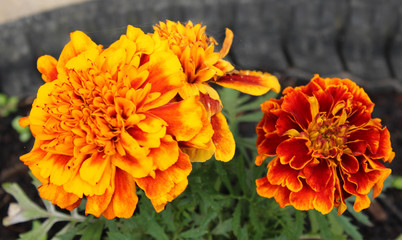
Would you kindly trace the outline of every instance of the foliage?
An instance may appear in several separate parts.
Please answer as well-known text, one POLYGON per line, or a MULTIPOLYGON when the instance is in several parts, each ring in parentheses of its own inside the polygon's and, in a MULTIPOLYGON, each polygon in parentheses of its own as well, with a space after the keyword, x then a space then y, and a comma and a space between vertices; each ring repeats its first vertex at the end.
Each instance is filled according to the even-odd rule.
POLYGON ((21 142, 25 142, 29 141, 32 135, 31 134, 29 127, 24 127, 20 126, 18 122, 21 117, 22 116, 18 116, 14 117, 11 123, 13 128, 16 130, 19 135, 19 139, 21 142))
POLYGON ((56 210, 50 202, 44 201, 45 209, 41 208, 30 200, 16 184, 4 183, 3 188, 17 199, 19 212, 10 216, 4 220, 3 224, 7 226, 16 222, 12 220, 19 216, 21 221, 30 221, 35 219, 46 219, 40 222, 36 220, 32 231, 20 235, 21 239, 46 239, 46 234, 53 224, 60 221, 67 221, 65 227, 53 236, 53 240, 69 240, 76 239, 77 234, 82 239, 110 239, 117 240, 140 239, 156 239, 160 240, 177 239, 300 239, 300 237, 320 237, 325 240, 336 239, 363 239, 357 228, 351 222, 351 217, 367 225, 372 224, 364 214, 353 212, 353 207, 348 207, 349 213, 344 216, 336 216, 336 210, 325 216, 314 210, 306 212, 298 211, 291 207, 282 208, 272 199, 268 199, 258 196, 256 192, 255 179, 260 178, 265 170, 264 166, 257 167, 253 162, 256 154, 255 137, 254 131, 256 123, 262 117, 258 106, 273 95, 258 98, 245 95, 230 89, 221 89, 220 94, 224 106, 224 113, 228 119, 230 127, 235 137, 237 145, 237 152, 234 159, 227 163, 213 160, 202 163, 194 163, 192 172, 189 177, 189 183, 186 190, 160 213, 156 213, 150 201, 142 191, 137 191, 140 201, 133 218, 127 219, 119 219, 107 220, 103 218, 84 217, 75 212, 70 215, 56 210))
POLYGON ((13 96, 10 97, 5 94, 1 93, 0 94, 0 117, 4 117, 8 116, 13 113, 17 111, 18 99, 17 97, 13 96))

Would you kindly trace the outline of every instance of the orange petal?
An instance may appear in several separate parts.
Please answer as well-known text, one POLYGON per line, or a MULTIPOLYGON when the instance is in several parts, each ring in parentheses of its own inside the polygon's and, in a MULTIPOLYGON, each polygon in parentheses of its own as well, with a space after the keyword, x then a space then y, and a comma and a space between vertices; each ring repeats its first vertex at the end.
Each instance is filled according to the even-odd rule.
POLYGON ((278 204, 283 208, 290 204, 289 196, 291 192, 285 187, 281 187, 280 185, 272 185, 265 176, 264 178, 257 179, 256 182, 257 188, 257 192, 260 196, 270 198, 274 197, 278 204))
POLYGON ((147 177, 135 179, 139 187, 144 190, 147 197, 153 202, 155 202, 155 206, 156 210, 161 210, 160 208, 164 206, 168 201, 172 201, 174 197, 178 196, 184 189, 181 183, 184 181, 187 187, 187 177, 191 171, 192 167, 191 163, 187 155, 181 152, 180 151, 179 157, 176 163, 164 171, 156 170, 155 173, 155 177, 147 177))
POLYGON ((85 180, 81 178, 79 168, 77 168, 68 182, 66 182, 63 186, 66 191, 76 194, 78 196, 82 197, 83 195, 87 196, 96 195, 103 195, 108 187, 110 186, 113 173, 113 168, 110 164, 106 164, 106 168, 105 168, 99 181, 94 184, 90 184, 85 180))
POLYGON ((167 133, 173 135, 177 141, 188 141, 192 139, 195 135, 199 133, 202 128, 204 123, 202 122, 200 118, 205 110, 199 101, 192 97, 179 102, 173 103, 154 109, 150 110, 149 112, 161 118, 168 123, 167 133))
POLYGON ((106 210, 110 203, 113 195, 114 190, 114 186, 109 186, 106 190, 106 192, 102 195, 97 195, 87 196, 86 199, 87 199, 85 213, 86 215, 91 214, 97 217, 98 217, 106 210))
POLYGON ((108 164, 110 165, 110 156, 106 155, 102 153, 95 153, 90 157, 83 162, 80 168, 80 175, 82 179, 93 185, 94 185, 99 181, 103 174, 108 164))
POLYGON ((134 180, 130 175, 117 167, 116 171, 114 183, 115 183, 115 188, 113 196, 111 201, 108 207, 103 214, 107 219, 111 219, 115 217, 124 218, 128 218, 132 217, 137 205, 138 201, 138 197, 136 193, 136 188, 134 180))
POLYGON ((216 149, 212 141, 211 140, 208 144, 208 146, 206 149, 202 149, 193 147, 182 147, 181 149, 184 153, 188 155, 192 163, 193 162, 204 162, 210 159, 214 154, 216 149))
POLYGON ((280 85, 277 78, 269 73, 265 73, 254 71, 239 71, 231 74, 227 74, 219 78, 215 83, 220 85, 224 87, 232 88, 245 93, 257 96, 262 95, 266 93, 271 90, 275 92, 279 93, 280 89, 280 85))
POLYGON ((42 79, 46 82, 50 82, 56 79, 58 74, 56 66, 57 64, 57 60, 51 56, 47 55, 46 55, 39 57, 37 61, 37 67, 40 73, 42 73, 42 79))
POLYGON ((161 145, 157 148, 152 148, 150 153, 149 155, 153 160, 155 167, 160 170, 163 171, 165 170, 174 164, 177 160, 179 156, 179 150, 178 143, 172 139, 172 137, 168 135, 167 135, 162 139, 161 140, 161 145))
POLYGON ((225 117, 220 111, 218 113, 211 117, 211 122, 214 133, 212 137, 213 142, 216 148, 215 157, 218 160, 226 162, 231 160, 235 153, 235 143, 234 138, 230 130, 225 117))
POLYGON ((366 195, 356 195, 356 199, 353 207, 356 212, 360 212, 360 211, 369 207, 371 202, 368 196, 366 195))
POLYGON ((113 164, 127 172, 133 176, 139 178, 147 176, 152 170, 153 166, 153 164, 151 160, 148 156, 140 159, 128 155, 124 156, 121 156, 117 154, 113 156, 112 161, 113 164))
POLYGON ((81 199, 76 195, 72 193, 69 193, 64 190, 63 187, 49 183, 47 184, 43 184, 37 188, 41 197, 50 201, 52 201, 52 204, 56 204, 57 205, 61 208, 68 208, 71 210, 76 207, 79 203, 81 199))
POLYGON ((226 28, 225 33, 225 39, 223 43, 222 48, 220 51, 220 58, 224 58, 228 53, 232 44, 234 35, 233 36, 233 32, 228 28, 226 28))
POLYGON ((150 55, 149 64, 149 71, 148 82, 152 84, 152 88, 151 92, 158 92, 163 93, 168 92, 174 89, 177 89, 185 84, 185 79, 180 62, 174 54, 170 52, 158 52, 150 55))
POLYGON ((315 198, 315 193, 310 187, 306 186, 299 191, 297 192, 291 192, 290 195, 289 200, 290 198, 290 202, 296 209, 301 210, 308 210, 313 209, 313 202, 315 198))
POLYGON ((101 46, 98 47, 86 34, 80 31, 75 31, 70 34, 71 41, 64 47, 61 53, 58 61, 57 68, 60 74, 60 71, 65 72, 64 66, 65 66, 68 61, 72 58, 89 49, 94 48, 100 48, 101 46))

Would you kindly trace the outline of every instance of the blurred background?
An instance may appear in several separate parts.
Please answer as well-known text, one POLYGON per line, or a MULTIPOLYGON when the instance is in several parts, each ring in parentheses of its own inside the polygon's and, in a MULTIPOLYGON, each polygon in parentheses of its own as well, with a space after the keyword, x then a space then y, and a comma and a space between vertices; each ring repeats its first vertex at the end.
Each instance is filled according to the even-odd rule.
MULTIPOLYGON (((267 71, 275 75, 279 78, 283 88, 307 83, 316 72, 323 77, 349 78, 364 88, 376 106, 373 115, 382 119, 382 123, 387 126, 391 133, 392 143, 396 156, 391 166, 394 177, 402 175, 402 25, 402 1, 398 0, 205 0, 190 1, 185 0, 0 0, 0 91, 3 100, 0 99, 0 152, 0 183, 8 181, 16 181, 26 188, 32 198, 38 198, 30 183, 27 168, 18 160, 19 156, 30 150, 32 139, 24 143, 19 140, 20 134, 11 127, 13 119, 18 115, 27 115, 38 88, 43 83, 36 68, 36 61, 39 56, 48 54, 57 58, 65 44, 69 41, 70 31, 81 30, 91 37, 93 41, 106 47, 119 38, 125 31, 128 24, 141 28, 146 32, 151 32, 153 25, 164 20, 201 22, 207 26, 207 33, 215 38, 219 43, 223 42, 226 27, 234 31, 234 42, 227 58, 239 69, 249 69, 267 71)), ((366 231, 370 239, 393 239, 402 232, 402 191, 391 187, 386 193, 388 197, 375 201, 367 212, 375 225, 374 229, 362 225, 362 231, 366 231)), ((6 228, 1 225, 0 238, 17 236, 19 232, 28 230, 23 224, 6 228)), ((2 217, 6 214, 8 205, 13 199, 0 188, 0 213, 2 217)))

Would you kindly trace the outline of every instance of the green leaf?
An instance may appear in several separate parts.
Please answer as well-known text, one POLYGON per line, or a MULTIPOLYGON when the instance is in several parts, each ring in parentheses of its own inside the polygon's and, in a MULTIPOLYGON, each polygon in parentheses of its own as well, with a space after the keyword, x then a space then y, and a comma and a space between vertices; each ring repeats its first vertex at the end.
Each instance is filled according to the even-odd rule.
POLYGON ((10 210, 11 214, 3 219, 3 225, 6 226, 22 222, 30 221, 30 220, 48 217, 50 215, 46 211, 39 207, 37 204, 30 200, 18 184, 14 183, 5 183, 1 185, 5 191, 13 196, 17 200, 18 204, 14 203, 10 204, 10 210))
POLYGON ((236 120, 239 122, 257 122, 261 121, 262 117, 263 117, 263 113, 259 111, 258 112, 254 112, 245 114, 238 116, 236 120))
POLYGON ((330 226, 331 231, 336 239, 339 240, 345 240, 347 239, 346 235, 342 234, 344 233, 344 230, 342 226, 338 221, 336 216, 337 212, 336 210, 333 210, 327 215, 330 226))
POLYGON ((241 236, 240 235, 241 227, 241 202, 238 202, 233 213, 233 217, 232 224, 233 234, 237 237, 241 236))
POLYGON ((174 219, 174 215, 172 211, 172 207, 173 206, 169 205, 165 208, 165 210, 160 213, 160 214, 162 218, 162 223, 166 226, 169 231, 174 233, 175 232, 177 231, 174 219))
POLYGON ((61 229, 52 239, 53 240, 73 240, 76 234, 76 232, 72 223, 69 223, 61 229))
POLYGON ((158 240, 169 240, 169 238, 166 234, 161 226, 154 220, 155 221, 150 221, 146 223, 147 226, 146 233, 152 236, 158 240))
POLYGON ((249 239, 248 234, 247 227, 245 226, 243 226, 240 230, 238 238, 240 240, 247 240, 249 239))
POLYGON ((220 221, 213 230, 212 233, 214 235, 221 235, 227 238, 229 237, 229 232, 231 232, 232 228, 232 219, 234 218, 229 218, 223 221, 220 221))
POLYGON ((103 230, 105 224, 103 220, 99 220, 99 219, 93 222, 89 223, 88 223, 87 227, 81 231, 82 237, 79 239, 82 240, 96 240, 101 239, 102 234, 103 230))
POLYGON ((321 237, 325 240, 330 240, 334 239, 334 238, 331 231, 330 230, 328 221, 326 217, 320 213, 314 210, 312 210, 312 211, 316 218, 320 233, 321 237))
POLYGON ((348 218, 342 215, 341 215, 336 218, 339 223, 343 228, 347 234, 355 240, 362 240, 363 238, 361 234, 359 232, 356 226, 353 225, 348 218))
POLYGON ((369 219, 369 217, 362 212, 356 212, 353 207, 351 203, 348 201, 346 201, 347 209, 348 211, 356 220, 365 225, 368 226, 372 227, 373 225, 369 219))
POLYGON ((44 239, 48 238, 46 237, 48 232, 51 228, 58 220, 54 218, 50 218, 48 219, 38 226, 39 225, 34 225, 33 229, 25 233, 21 234, 19 240, 33 240, 44 239))
POLYGON ((300 211, 296 211, 295 214, 295 222, 292 227, 294 235, 297 239, 302 235, 304 228, 304 226, 305 212, 300 211))
POLYGON ((132 238, 132 236, 127 236, 122 233, 118 232, 108 232, 107 235, 109 239, 114 240, 131 240, 132 238))
POLYGON ((181 238, 198 239, 200 238, 208 232, 207 230, 201 230, 198 228, 193 228, 191 229, 181 233, 180 236, 181 238))
POLYGON ((253 101, 249 103, 243 105, 237 108, 237 110, 238 112, 247 111, 253 110, 260 109, 260 105, 264 102, 272 98, 275 98, 277 95, 278 94, 272 91, 271 91, 266 94, 262 96, 256 97, 257 98, 253 101))
POLYGON ((222 181, 225 186, 232 195, 234 192, 232 185, 232 184, 229 179, 228 176, 226 169, 221 165, 226 164, 221 162, 217 162, 215 163, 216 167, 216 171, 218 175, 222 181))

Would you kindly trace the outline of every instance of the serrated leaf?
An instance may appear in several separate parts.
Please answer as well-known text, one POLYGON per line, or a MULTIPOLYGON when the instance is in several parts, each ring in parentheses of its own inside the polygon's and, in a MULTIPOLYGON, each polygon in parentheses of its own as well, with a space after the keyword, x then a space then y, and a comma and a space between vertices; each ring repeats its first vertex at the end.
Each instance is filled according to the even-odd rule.
POLYGON ((127 236, 126 236, 123 234, 119 232, 108 232, 107 235, 109 239, 114 240, 128 240, 132 239, 132 235, 131 237, 127 236))
POLYGON ((97 220, 97 221, 90 223, 88 223, 87 227, 81 231, 82 237, 79 239, 82 240, 96 240, 101 239, 102 234, 105 223, 101 220, 97 220))
POLYGON ((233 217, 232 224, 233 234, 237 237, 239 237, 241 228, 241 204, 242 203, 238 202, 233 213, 233 217))
POLYGON ((327 215, 330 226, 331 231, 337 240, 345 240, 347 239, 345 235, 342 233, 344 233, 344 229, 343 228, 339 223, 336 218, 337 218, 336 214, 337 214, 335 209, 332 211, 327 215))
POLYGON ((295 214, 295 222, 292 227, 294 235, 297 238, 299 238, 302 234, 304 230, 304 226, 305 212, 300 211, 296 211, 295 214))
POLYGON ((369 217, 362 212, 356 212, 353 207, 351 203, 348 201, 346 201, 347 209, 348 211, 356 220, 365 225, 368 226, 372 227, 373 225, 369 219, 369 217))
POLYGON ((337 220, 343 228, 347 234, 355 240, 362 240, 363 238, 362 236, 357 229, 357 227, 352 224, 348 218, 342 215, 336 217, 337 220))
POLYGON ((51 218, 49 218, 37 227, 35 227, 31 230, 25 233, 21 234, 19 240, 36 240, 46 238, 48 232, 51 228, 57 221, 57 219, 51 218))
POLYGON ((312 210, 312 211, 315 216, 317 220, 317 225, 318 223, 319 230, 321 237, 325 240, 333 240, 334 238, 331 231, 330 230, 328 221, 326 217, 320 213, 314 210, 312 210))
POLYGON ((162 220, 164 224, 165 225, 166 225, 168 230, 173 233, 176 232, 176 228, 175 224, 174 217, 172 210, 172 208, 169 204, 169 206, 167 206, 165 210, 161 213, 162 220))
POLYGON ((53 240, 73 240, 76 234, 75 229, 73 229, 73 225, 72 223, 68 223, 58 232, 56 234, 52 239, 53 240))
POLYGON ((254 231, 254 232, 252 235, 252 239, 262 239, 264 231, 264 230, 266 227, 265 225, 264 227, 264 222, 259 220, 257 214, 256 209, 256 205, 254 204, 250 204, 249 209, 249 217, 251 226, 254 231))
POLYGON ((262 117, 263 117, 263 113, 259 111, 257 112, 253 112, 241 115, 236 118, 237 121, 240 122, 257 122, 261 121, 262 117))
POLYGON ((219 222, 216 226, 212 231, 212 234, 215 235, 221 235, 228 238, 229 236, 229 232, 231 232, 232 228, 232 218, 229 218, 222 222, 219 222))
POLYGON ((248 240, 249 238, 247 228, 246 226, 243 226, 240 230, 238 238, 240 240, 248 240))
POLYGON ((11 195, 17 200, 18 204, 14 203, 10 204, 9 215, 3 219, 3 225, 6 226, 22 222, 30 221, 30 220, 48 217, 48 213, 37 205, 37 204, 30 200, 18 184, 14 183, 4 183, 2 186, 5 191, 11 195))
POLYGON ((160 240, 169 240, 169 238, 166 234, 161 226, 154 220, 153 221, 149 221, 146 223, 147 229, 146 228, 146 233, 154 237, 155 239, 160 240))
POLYGON ((201 230, 198 228, 194 228, 192 229, 191 229, 181 233, 180 236, 181 238, 198 239, 200 238, 208 232, 207 230, 201 230))
POLYGON ((221 166, 226 163, 217 162, 215 163, 216 167, 216 171, 218 175, 227 189, 228 189, 229 193, 233 194, 234 193, 233 189, 232 184, 229 179, 228 176, 226 169, 225 169, 221 166))

